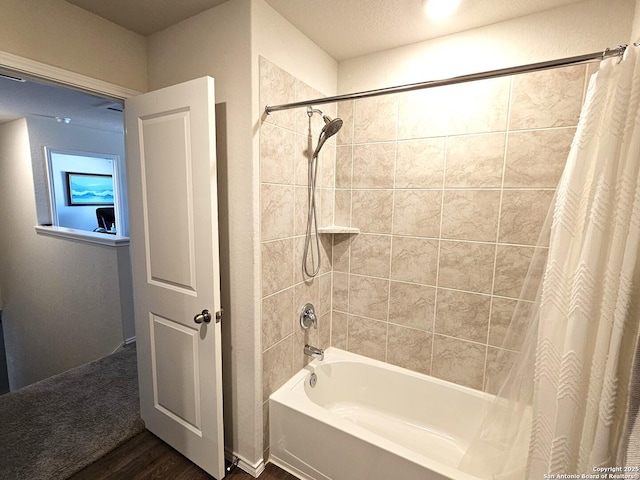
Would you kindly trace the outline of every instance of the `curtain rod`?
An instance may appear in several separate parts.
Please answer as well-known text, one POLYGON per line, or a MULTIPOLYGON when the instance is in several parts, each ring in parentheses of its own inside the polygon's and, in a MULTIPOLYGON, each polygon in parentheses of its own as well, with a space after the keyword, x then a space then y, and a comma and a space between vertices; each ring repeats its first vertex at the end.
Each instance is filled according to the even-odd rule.
POLYGON ((549 69, 590 62, 615 56, 622 57, 628 45, 620 45, 612 49, 608 48, 601 52, 530 64, 458 76, 446 79, 428 81, 353 93, 277 105, 266 105, 264 111, 268 114, 277 111, 355 99, 359 99, 436 87, 456 84, 485 79, 494 78, 549 69))

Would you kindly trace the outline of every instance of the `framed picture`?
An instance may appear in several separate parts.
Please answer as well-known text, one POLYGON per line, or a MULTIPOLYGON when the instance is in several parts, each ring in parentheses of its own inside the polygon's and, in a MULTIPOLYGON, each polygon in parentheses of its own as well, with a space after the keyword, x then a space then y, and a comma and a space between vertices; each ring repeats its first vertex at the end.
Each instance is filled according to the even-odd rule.
POLYGON ((66 186, 68 205, 73 206, 102 205, 114 205, 114 184, 112 175, 102 174, 93 174, 70 172, 65 172, 66 180, 66 186))

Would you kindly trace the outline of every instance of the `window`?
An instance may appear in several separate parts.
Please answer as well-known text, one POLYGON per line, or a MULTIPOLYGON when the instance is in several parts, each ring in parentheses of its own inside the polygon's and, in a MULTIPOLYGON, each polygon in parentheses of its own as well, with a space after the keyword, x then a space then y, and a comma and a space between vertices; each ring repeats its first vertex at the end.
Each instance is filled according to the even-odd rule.
POLYGON ((58 150, 45 147, 48 171, 53 225, 79 230, 92 231, 108 234, 123 233, 118 231, 118 226, 124 226, 124 221, 120 179, 120 156, 99 153, 58 150))

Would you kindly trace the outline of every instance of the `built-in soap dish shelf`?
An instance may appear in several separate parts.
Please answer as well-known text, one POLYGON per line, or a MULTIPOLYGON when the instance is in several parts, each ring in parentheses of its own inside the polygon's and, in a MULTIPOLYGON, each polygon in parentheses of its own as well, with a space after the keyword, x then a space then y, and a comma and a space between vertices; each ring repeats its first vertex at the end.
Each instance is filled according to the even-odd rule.
POLYGON ((323 234, 359 234, 361 229, 353 227, 341 226, 331 225, 333 226, 327 226, 318 228, 318 233, 323 234))

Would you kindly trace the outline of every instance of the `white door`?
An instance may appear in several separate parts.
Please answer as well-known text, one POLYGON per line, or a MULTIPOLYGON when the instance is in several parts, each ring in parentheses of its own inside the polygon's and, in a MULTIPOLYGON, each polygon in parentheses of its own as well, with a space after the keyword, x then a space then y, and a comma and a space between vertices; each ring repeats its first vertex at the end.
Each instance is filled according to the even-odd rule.
POLYGON ((147 428, 217 479, 224 477, 224 455, 222 406, 221 331, 216 315, 220 307, 214 95, 214 81, 209 76, 128 99, 125 106, 127 168, 129 191, 130 225, 141 414, 147 428), (202 313, 209 310, 210 322, 202 313))

